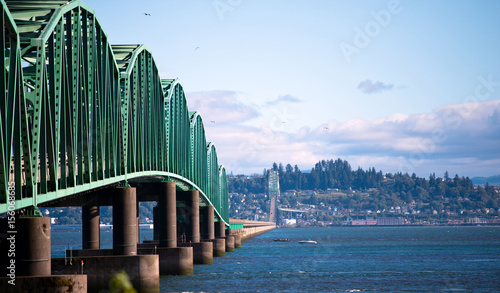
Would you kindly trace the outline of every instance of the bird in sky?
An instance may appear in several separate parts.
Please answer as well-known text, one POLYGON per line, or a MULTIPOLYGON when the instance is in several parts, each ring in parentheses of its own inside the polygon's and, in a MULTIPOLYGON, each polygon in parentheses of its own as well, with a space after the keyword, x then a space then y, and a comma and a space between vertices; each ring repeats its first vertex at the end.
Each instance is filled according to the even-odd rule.
POLYGON ((212 120, 212 121, 209 122, 214 123, 216 122, 212 120))
POLYGON ((142 13, 147 16, 151 16, 151 14, 147 13, 142 13))
POLYGON ((196 47, 195 50, 199 49, 201 47, 196 47))

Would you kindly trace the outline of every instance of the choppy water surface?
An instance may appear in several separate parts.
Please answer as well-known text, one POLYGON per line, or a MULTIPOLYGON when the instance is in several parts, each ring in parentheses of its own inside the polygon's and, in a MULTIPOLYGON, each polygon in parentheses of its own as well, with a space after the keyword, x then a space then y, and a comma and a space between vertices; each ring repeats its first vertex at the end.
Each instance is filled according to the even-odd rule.
POLYGON ((500 292, 500 227, 338 227, 336 228, 298 228, 273 230, 243 243, 243 247, 221 258, 214 258, 214 264, 210 265, 195 266, 194 275, 161 277, 161 292, 168 292, 379 292, 500 292), (316 240, 318 244, 299 244, 298 241, 308 238, 316 240), (290 238, 291 242, 273 242, 274 238, 290 238))

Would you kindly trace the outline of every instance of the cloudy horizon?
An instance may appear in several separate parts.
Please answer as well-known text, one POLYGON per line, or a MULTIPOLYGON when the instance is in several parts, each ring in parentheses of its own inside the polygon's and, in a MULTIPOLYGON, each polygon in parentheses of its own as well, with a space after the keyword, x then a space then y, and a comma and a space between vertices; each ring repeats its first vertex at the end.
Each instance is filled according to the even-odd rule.
MULTIPOLYGON (((254 105, 245 105, 237 100, 237 93, 231 93, 234 99, 223 99, 230 93, 222 91, 186 93, 190 111, 199 111, 204 118, 207 139, 215 143, 218 150, 219 162, 225 166, 228 173, 239 174, 262 174, 262 170, 271 168, 273 163, 297 165, 301 170, 309 170, 319 161, 340 158, 349 162, 354 169, 360 168, 367 169, 373 167, 385 173, 401 172, 410 174, 415 173, 420 177, 428 177, 432 172, 441 177, 447 170, 450 174, 470 177, 499 175, 500 158, 498 157, 500 146, 500 100, 468 102, 439 107, 430 112, 407 115, 397 114, 370 120, 357 118, 341 122, 332 119, 315 128, 304 126, 295 131, 288 131, 286 125, 296 118, 297 113, 286 115, 282 114, 286 106, 273 102, 261 107, 254 105), (266 118, 268 123, 260 126, 247 125, 251 120, 273 111, 276 114, 266 118), (232 115, 221 115, 228 110, 232 115), (269 105, 275 105, 274 109, 269 109, 269 105)), ((287 103, 297 103, 300 99, 294 98, 287 103)))

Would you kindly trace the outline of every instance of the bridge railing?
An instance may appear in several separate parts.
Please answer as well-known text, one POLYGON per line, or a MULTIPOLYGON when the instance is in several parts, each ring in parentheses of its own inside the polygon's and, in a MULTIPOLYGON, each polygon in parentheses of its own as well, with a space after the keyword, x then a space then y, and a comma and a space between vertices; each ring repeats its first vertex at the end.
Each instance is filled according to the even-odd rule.
POLYGON ((6 212, 10 206, 21 209, 59 198, 132 179, 147 177, 169 178, 181 182, 186 186, 197 189, 208 204, 214 205, 216 214, 228 223, 227 210, 227 185, 224 168, 218 165, 215 145, 207 144, 202 120, 199 114, 189 114, 184 90, 177 80, 161 80, 157 66, 150 51, 144 45, 127 45, 111 46, 106 35, 92 9, 80 1, 8 1, 0 0, 1 10, 3 54, 0 90, 3 94, 0 100, 0 214, 6 212))

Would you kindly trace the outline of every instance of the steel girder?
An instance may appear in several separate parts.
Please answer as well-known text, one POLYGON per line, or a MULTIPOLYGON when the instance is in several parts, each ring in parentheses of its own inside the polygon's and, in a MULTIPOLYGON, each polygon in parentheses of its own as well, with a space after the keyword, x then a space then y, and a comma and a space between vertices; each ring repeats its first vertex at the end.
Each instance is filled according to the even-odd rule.
POLYGON ((222 214, 222 218, 225 219, 229 219, 229 206, 228 187, 226 171, 224 166, 219 166, 218 175, 219 173, 219 187, 218 196, 220 203, 220 210, 222 214))
POLYGON ((221 205, 216 196, 218 192, 219 188, 219 167, 217 159, 217 154, 216 149, 214 144, 208 141, 207 148, 207 161, 208 167, 207 165, 208 195, 209 199, 213 202, 215 202, 214 206, 221 205))
POLYGON ((206 143, 203 121, 198 113, 189 113, 183 89, 177 80, 161 80, 151 52, 144 45, 129 45, 111 46, 106 35, 92 9, 79 1, 1 1, 2 11, 0 18, 3 27, 1 39, 3 45, 2 72, 0 85, 3 95, 0 100, 0 214, 5 213, 10 203, 8 193, 15 194, 15 209, 35 207, 40 203, 132 179, 159 178, 174 180, 181 185, 199 190, 205 203, 214 206, 217 217, 228 223, 227 182, 224 167, 218 166, 215 146, 206 143), (8 186, 16 187, 12 192, 8 186))
POLYGON ((191 139, 192 143, 191 148, 192 166, 191 166, 193 182, 197 185, 203 190, 207 190, 208 184, 208 161, 206 145, 207 145, 204 126, 203 121, 201 116, 198 112, 190 113, 190 125, 191 139))

